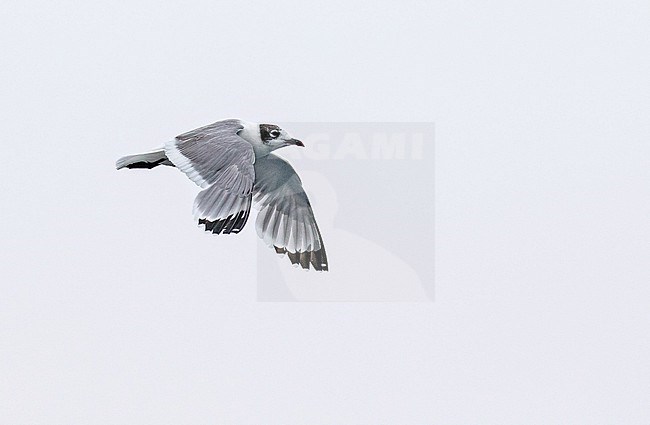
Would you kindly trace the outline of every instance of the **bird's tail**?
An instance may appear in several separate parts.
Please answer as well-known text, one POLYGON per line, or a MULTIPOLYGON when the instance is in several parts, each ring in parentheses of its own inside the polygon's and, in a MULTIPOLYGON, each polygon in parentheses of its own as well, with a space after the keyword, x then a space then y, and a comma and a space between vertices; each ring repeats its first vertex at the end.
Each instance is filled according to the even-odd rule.
POLYGON ((143 168, 150 169, 160 165, 174 166, 165 154, 164 148, 154 151, 122 157, 116 161, 116 167, 118 170, 125 167, 130 169, 135 168, 143 168))

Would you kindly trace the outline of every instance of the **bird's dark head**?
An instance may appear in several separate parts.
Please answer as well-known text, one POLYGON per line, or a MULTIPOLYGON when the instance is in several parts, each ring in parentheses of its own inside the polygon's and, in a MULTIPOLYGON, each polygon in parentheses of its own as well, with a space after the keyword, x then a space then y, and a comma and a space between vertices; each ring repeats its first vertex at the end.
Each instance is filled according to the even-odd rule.
POLYGON ((272 124, 260 124, 259 127, 261 141, 273 150, 283 147, 292 145, 304 147, 304 144, 300 140, 290 137, 287 132, 276 125, 272 124))

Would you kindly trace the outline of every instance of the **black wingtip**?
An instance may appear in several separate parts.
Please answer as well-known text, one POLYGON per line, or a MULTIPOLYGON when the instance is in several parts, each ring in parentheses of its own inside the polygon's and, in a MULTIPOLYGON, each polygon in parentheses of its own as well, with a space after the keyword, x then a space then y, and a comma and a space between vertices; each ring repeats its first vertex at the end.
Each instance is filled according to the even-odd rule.
POLYGON ((275 252, 279 254, 286 254, 293 265, 300 265, 303 269, 308 270, 310 267, 317 271, 328 271, 329 269, 328 263, 324 247, 317 251, 295 252, 291 252, 282 247, 274 246, 275 252))
POLYGON ((198 219, 198 225, 205 225, 204 229, 215 234, 228 234, 232 233, 237 234, 244 228, 249 216, 249 209, 244 211, 240 211, 238 214, 229 216, 225 219, 220 219, 212 221, 204 219, 198 219))

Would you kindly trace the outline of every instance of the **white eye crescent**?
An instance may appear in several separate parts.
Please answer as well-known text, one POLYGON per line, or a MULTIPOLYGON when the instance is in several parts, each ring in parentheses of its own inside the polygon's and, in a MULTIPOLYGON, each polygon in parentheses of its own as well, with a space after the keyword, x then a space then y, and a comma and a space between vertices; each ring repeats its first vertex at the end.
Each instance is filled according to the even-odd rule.
POLYGON ((281 133, 277 130, 272 130, 269 134, 272 136, 270 137, 277 138, 280 134, 281 133))

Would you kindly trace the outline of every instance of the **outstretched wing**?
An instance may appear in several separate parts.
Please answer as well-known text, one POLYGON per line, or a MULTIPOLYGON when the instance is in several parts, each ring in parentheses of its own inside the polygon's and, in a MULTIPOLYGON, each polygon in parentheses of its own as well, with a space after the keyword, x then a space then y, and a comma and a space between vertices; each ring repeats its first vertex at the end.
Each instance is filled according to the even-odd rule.
POLYGON ((299 264, 304 269, 309 269, 311 265, 315 270, 328 271, 328 263, 324 245, 308 198, 302 186, 300 179, 294 169, 288 162, 277 156, 270 154, 262 158, 258 158, 254 165, 256 178, 253 190, 255 203, 260 209, 256 222, 257 233, 269 246, 273 246, 277 253, 286 253, 293 264, 299 264))
POLYGON ((252 189, 255 178, 254 166, 255 158, 252 146, 237 134, 243 127, 238 120, 225 120, 179 135, 165 145, 165 154, 173 164, 204 190, 199 193, 194 202, 194 215, 198 222, 205 225, 205 230, 215 233, 238 233, 244 226, 248 218, 251 204, 252 189))

